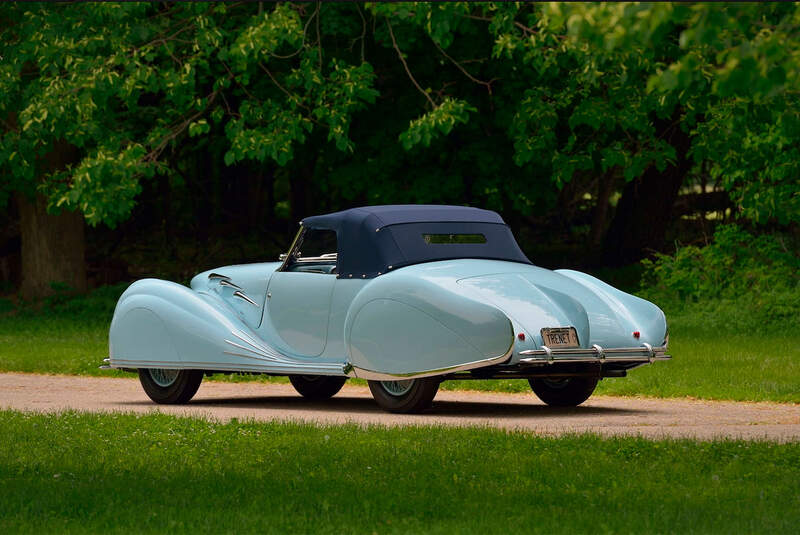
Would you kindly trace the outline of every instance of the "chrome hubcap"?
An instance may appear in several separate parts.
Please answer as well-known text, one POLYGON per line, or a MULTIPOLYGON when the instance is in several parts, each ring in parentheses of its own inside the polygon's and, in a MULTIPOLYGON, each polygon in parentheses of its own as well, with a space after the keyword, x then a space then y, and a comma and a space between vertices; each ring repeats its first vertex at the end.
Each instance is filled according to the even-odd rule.
POLYGON ((149 372, 151 377, 156 384, 162 387, 167 387, 173 384, 177 378, 180 370, 168 369, 150 369, 149 372))
POLYGON ((569 383, 570 379, 566 378, 561 379, 557 379, 543 378, 542 381, 545 385, 552 389, 561 389, 566 387, 569 383))
POLYGON ((390 394, 394 396, 401 396, 409 392, 414 384, 414 380, 402 380, 398 381, 382 381, 381 384, 384 389, 390 394))

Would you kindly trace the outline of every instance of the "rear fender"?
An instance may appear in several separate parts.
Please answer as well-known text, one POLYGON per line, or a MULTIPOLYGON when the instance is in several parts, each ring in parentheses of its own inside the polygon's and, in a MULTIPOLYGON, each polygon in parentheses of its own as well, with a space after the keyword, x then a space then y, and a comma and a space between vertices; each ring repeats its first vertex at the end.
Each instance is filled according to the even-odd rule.
POLYGON ((622 347, 647 343, 655 347, 664 345, 668 329, 665 315, 659 307, 648 301, 622 291, 588 274, 571 270, 555 270, 559 274, 565 276, 584 286, 599 298, 598 302, 587 301, 584 305, 590 317, 594 320, 592 324, 593 338, 615 340, 607 343, 607 347, 622 347), (635 340, 629 337, 633 331, 639 332, 639 338, 635 340), (610 312, 616 321, 611 323, 606 319, 610 312), (618 332, 618 326, 622 326, 623 332, 618 332))
POLYGON ((433 376, 497 364, 508 360, 513 346, 513 331, 511 321, 496 307, 473 299, 449 277, 425 277, 418 274, 406 274, 401 270, 374 279, 361 290, 352 303, 345 322, 345 343, 354 375, 361 378, 384 379, 433 376))

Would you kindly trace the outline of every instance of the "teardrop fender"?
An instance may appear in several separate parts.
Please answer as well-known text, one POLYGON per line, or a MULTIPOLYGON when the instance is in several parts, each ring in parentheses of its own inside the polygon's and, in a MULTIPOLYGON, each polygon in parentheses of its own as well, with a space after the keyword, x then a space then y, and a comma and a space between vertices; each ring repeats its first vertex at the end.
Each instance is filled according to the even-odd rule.
POLYGON ((234 333, 246 332, 250 329, 233 315, 226 315, 223 308, 213 306, 208 300, 212 296, 206 296, 176 283, 154 279, 145 279, 136 282, 123 293, 116 307, 109 334, 110 358, 112 366, 124 364, 133 367, 161 366, 190 367, 224 360, 224 352, 228 349, 225 340, 235 338, 234 333))
POLYGON ((454 279, 443 277, 422 277, 397 271, 377 278, 365 286, 352 302, 345 323, 344 339, 350 367, 350 375, 361 378, 383 380, 432 376, 499 364, 510 358, 514 342, 513 328, 510 319, 493 305, 476 300, 456 284, 454 279))
POLYGON ((211 293, 197 292, 176 283, 154 279, 144 279, 133 284, 122 295, 117 305, 109 332, 110 366, 115 367, 144 368, 181 368, 232 371, 260 371, 274 373, 342 374, 342 364, 308 362, 282 354, 252 331, 221 298, 211 293))

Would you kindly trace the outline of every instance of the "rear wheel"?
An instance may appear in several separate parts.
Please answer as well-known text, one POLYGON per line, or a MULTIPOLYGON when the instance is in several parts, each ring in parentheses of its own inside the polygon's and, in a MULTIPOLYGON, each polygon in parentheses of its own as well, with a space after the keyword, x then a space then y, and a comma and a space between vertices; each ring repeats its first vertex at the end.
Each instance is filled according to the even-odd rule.
POLYGON ((599 380, 597 377, 573 377, 560 379, 539 378, 529 379, 529 384, 536 395, 545 403, 551 406, 575 406, 579 405, 588 399, 592 394, 596 387, 599 380))
POLYGON ((297 392, 307 399, 318 400, 328 399, 338 393, 347 380, 347 377, 327 376, 299 375, 292 375, 288 378, 297 392))
POLYGON ((421 412, 430 407, 439 387, 440 381, 438 377, 391 381, 368 381, 369 388, 375 400, 382 409, 395 413, 416 413, 421 412))
POLYGON ((154 402, 162 404, 180 404, 188 402, 197 392, 203 377, 203 372, 198 370, 154 369, 138 369, 139 379, 145 392, 154 402))

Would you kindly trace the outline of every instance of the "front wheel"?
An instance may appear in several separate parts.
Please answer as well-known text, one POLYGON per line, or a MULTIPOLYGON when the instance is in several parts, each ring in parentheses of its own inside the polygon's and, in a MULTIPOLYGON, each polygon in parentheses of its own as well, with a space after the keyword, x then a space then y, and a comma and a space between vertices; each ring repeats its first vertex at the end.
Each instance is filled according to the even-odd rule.
POLYGON ((145 392, 154 402, 162 404, 182 404, 188 402, 197 392, 203 377, 203 371, 199 370, 153 369, 138 369, 140 382, 145 392))
POLYGON ((322 400, 330 398, 340 391, 348 377, 328 376, 290 375, 289 379, 295 390, 305 398, 313 400, 322 400))
POLYGON ((561 406, 563 407, 580 405, 590 397, 595 389, 599 380, 597 377, 573 377, 564 379, 537 378, 529 379, 529 384, 536 395, 546 404, 552 406, 561 406))
POLYGON ((431 377, 409 380, 385 381, 368 381, 368 385, 375 400, 381 408, 389 412, 398 413, 416 413, 421 412, 430 407, 439 387, 440 381, 439 377, 431 377))

